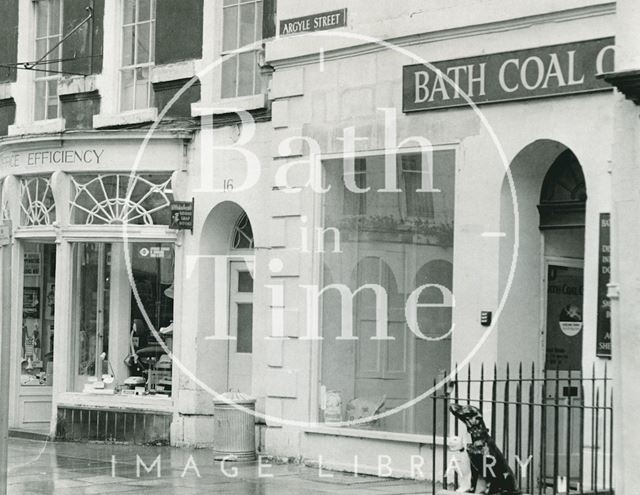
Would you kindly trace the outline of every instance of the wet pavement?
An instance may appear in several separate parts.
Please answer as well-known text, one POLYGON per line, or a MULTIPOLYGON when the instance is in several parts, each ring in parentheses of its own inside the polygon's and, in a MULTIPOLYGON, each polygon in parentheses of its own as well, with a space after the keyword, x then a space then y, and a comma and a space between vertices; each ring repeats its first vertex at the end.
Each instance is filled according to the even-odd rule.
POLYGON ((194 450, 165 447, 147 447, 116 445, 46 442, 11 438, 9 446, 9 494, 101 494, 105 493, 150 494, 202 494, 206 493, 266 495, 315 494, 381 495, 406 494, 431 494, 430 488, 426 482, 421 482, 328 472, 297 464, 281 464, 265 459, 260 463, 216 463, 210 451, 203 449, 194 450))

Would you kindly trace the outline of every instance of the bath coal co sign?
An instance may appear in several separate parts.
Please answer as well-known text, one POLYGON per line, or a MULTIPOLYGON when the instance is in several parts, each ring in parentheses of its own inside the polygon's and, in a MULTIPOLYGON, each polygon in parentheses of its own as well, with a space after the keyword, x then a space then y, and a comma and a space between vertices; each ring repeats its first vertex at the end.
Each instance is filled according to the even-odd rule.
POLYGON ((594 40, 515 51, 432 63, 436 70, 421 64, 403 67, 403 112, 413 112, 468 105, 463 92, 476 104, 510 101, 598 91, 611 90, 611 86, 596 76, 613 70, 614 37, 594 40))
POLYGON ((280 35, 282 36, 310 32, 320 31, 344 27, 347 25, 347 8, 335 11, 327 12, 289 19, 280 21, 280 35))

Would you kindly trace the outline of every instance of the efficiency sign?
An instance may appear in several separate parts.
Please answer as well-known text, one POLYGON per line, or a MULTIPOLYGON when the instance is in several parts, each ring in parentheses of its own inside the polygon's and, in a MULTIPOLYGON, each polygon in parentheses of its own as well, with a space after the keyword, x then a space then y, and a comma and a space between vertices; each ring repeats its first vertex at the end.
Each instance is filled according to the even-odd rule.
POLYGON ((480 56, 434 63, 435 71, 421 63, 403 67, 403 112, 412 112, 467 105, 463 92, 476 104, 546 97, 559 95, 611 90, 611 86, 595 76, 613 70, 614 37, 595 40, 480 56))

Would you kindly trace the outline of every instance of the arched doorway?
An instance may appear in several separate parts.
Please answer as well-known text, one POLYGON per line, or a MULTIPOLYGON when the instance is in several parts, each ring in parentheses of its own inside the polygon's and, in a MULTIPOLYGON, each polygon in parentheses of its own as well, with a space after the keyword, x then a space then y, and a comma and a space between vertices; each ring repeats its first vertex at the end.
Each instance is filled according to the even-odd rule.
MULTIPOLYGON (((569 464, 571 473, 579 473, 580 435, 579 406, 583 401, 579 379, 582 375, 584 265, 587 192, 585 177, 580 162, 572 150, 558 141, 540 140, 532 143, 519 152, 511 163, 510 168, 518 200, 519 246, 515 272, 507 304, 499 322, 498 355, 500 360, 513 364, 534 362, 547 379, 541 400, 550 404, 545 413, 547 423, 556 425, 546 430, 544 471, 541 476, 553 480, 555 459, 559 464, 558 476, 564 474, 569 464), (555 437, 571 438, 571 445, 562 444, 554 447, 555 437)), ((502 193, 501 227, 505 233, 500 250, 500 272, 503 291, 512 259, 515 234, 514 211, 511 191, 505 180, 502 193)))
POLYGON ((200 253, 210 262, 201 264, 207 276, 201 276, 201 286, 204 290, 200 300, 204 307, 200 315, 200 320, 214 325, 214 333, 225 338, 215 339, 213 344, 218 346, 217 356, 224 356, 226 363, 225 371, 226 379, 216 381, 228 391, 236 391, 252 394, 253 340, 253 324, 254 268, 254 236, 251 222, 246 212, 234 202, 223 202, 215 206, 204 223, 200 245, 200 253))
POLYGON ((572 151, 567 149, 560 154, 553 163, 546 174, 542 185, 539 205, 540 221, 539 227, 544 239, 545 276, 545 367, 546 371, 578 372, 582 370, 583 310, 584 276, 583 269, 585 232, 586 186, 581 166, 572 151))
MULTIPOLYGON (((569 332, 570 325, 563 325, 566 331, 573 334, 570 348, 561 349, 567 342, 558 341, 556 329, 563 334, 558 318, 566 306, 581 306, 582 287, 585 238, 586 182, 577 156, 564 144, 551 140, 538 140, 523 148, 512 160, 510 170, 518 201, 518 249, 515 270, 507 302, 498 324, 498 361, 516 363, 535 363, 538 369, 580 369, 582 361, 581 351, 582 331, 576 333, 578 324, 569 332), (573 286, 574 298, 558 297, 555 281, 573 286), (552 318, 549 311, 556 312, 556 305, 563 305, 552 318)), ((501 231, 505 233, 500 242, 500 271, 501 291, 505 291, 514 251, 515 221, 512 192, 505 178, 501 199, 501 231)), ((576 309, 564 311, 562 317, 576 317, 576 309)))

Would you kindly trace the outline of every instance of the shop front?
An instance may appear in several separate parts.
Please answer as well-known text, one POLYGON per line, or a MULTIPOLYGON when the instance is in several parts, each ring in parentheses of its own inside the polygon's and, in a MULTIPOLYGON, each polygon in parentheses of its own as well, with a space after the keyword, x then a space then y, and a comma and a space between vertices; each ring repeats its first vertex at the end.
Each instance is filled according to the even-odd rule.
POLYGON ((11 428, 76 440, 123 440, 135 430, 140 442, 168 441, 173 407, 172 396, 173 370, 168 353, 173 348, 176 247, 177 231, 169 229, 170 211, 176 174, 185 169, 184 152, 190 140, 187 134, 157 132, 136 161, 143 135, 134 131, 111 132, 5 139, 0 150, 5 222, 12 226, 12 244, 2 249, 12 249, 11 327, 11 428), (146 427, 133 426, 140 419, 146 427))
MULTIPOLYGON (((436 414, 429 390, 444 380, 457 366, 470 376, 469 389, 459 391, 476 401, 481 382, 488 382, 489 372, 534 368, 559 388, 561 404, 587 404, 593 397, 574 386, 587 370, 603 371, 607 360, 598 350, 599 314, 599 253, 602 215, 610 210, 608 164, 611 152, 611 90, 596 76, 611 69, 614 42, 607 15, 587 27, 574 18, 571 31, 548 25, 547 40, 533 43, 523 27, 511 25, 505 33, 488 29, 472 36, 474 46, 492 48, 471 50, 467 34, 445 39, 411 39, 412 57, 385 47, 327 51, 318 65, 291 41, 283 40, 266 55, 275 68, 274 87, 284 84, 274 104, 292 119, 276 131, 276 138, 300 129, 320 152, 324 192, 309 191, 309 176, 289 174, 289 198, 301 187, 302 200, 289 207, 287 225, 294 225, 286 247, 294 250, 307 233, 297 264, 314 267, 313 275, 292 271, 270 274, 270 285, 286 279, 285 317, 296 314, 300 332, 283 338, 284 359, 270 367, 266 392, 268 409, 291 421, 307 416, 313 425, 305 427, 267 422, 266 438, 277 452, 288 453, 298 441, 305 459, 329 469, 420 477, 436 476, 429 466, 445 447, 441 410, 436 414), (317 308, 309 303, 309 285, 319 287, 317 308), (286 388, 281 384, 293 375, 297 382, 286 388), (313 334, 314 321, 319 339, 303 339, 313 334), (298 298, 288 296, 297 283, 298 298), (292 80, 300 82, 293 89, 285 85, 292 80), (420 61, 442 61, 428 67, 420 61), (469 106, 464 93, 478 106, 469 106)), ((560 418, 561 428, 578 428, 576 418, 560 418)), ((283 259, 286 271, 291 258, 273 248, 269 256, 283 259)), ((536 400, 549 401, 553 394, 536 392, 536 400)))

